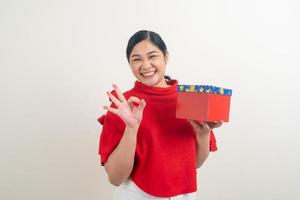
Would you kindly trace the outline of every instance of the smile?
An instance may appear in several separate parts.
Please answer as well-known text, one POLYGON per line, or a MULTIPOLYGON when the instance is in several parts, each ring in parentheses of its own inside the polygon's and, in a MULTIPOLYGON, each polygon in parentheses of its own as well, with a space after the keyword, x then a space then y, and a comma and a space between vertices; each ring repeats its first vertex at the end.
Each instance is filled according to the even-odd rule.
POLYGON ((144 77, 151 77, 157 72, 155 71, 150 71, 149 72, 145 72, 139 73, 144 77))

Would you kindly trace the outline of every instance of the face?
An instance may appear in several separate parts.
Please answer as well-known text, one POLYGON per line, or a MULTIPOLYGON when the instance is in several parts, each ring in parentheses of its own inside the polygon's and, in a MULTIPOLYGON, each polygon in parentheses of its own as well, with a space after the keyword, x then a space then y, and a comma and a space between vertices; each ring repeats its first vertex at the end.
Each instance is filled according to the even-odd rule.
POLYGON ((166 87, 168 86, 165 81, 164 76, 166 64, 168 60, 168 52, 165 56, 162 51, 149 40, 143 40, 134 46, 129 58, 130 67, 135 77, 144 84, 149 86, 166 87))

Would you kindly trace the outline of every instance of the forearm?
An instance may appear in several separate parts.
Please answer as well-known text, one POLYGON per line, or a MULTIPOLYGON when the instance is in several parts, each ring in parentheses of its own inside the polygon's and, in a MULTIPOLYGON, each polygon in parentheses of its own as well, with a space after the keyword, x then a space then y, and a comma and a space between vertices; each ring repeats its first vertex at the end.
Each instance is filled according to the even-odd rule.
POLYGON ((133 168, 136 145, 137 135, 137 128, 133 129, 134 128, 126 128, 118 146, 116 148, 110 155, 105 165, 106 172, 107 172, 110 183, 116 186, 120 185, 121 183, 129 177, 133 168))
POLYGON ((209 153, 209 146, 210 138, 210 134, 207 134, 203 135, 197 134, 196 139, 196 154, 197 168, 201 167, 202 165, 208 157, 209 153))

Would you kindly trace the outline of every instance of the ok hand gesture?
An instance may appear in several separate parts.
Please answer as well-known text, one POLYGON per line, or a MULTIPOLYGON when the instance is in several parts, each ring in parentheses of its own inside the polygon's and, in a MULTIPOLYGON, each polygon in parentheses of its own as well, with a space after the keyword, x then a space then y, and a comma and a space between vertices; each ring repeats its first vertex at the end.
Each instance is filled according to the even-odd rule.
POLYGON ((142 119, 143 111, 146 105, 146 103, 144 99, 140 99, 136 97, 132 96, 127 100, 121 92, 117 85, 113 84, 113 87, 116 92, 117 96, 117 98, 114 96, 109 92, 107 92, 108 97, 109 97, 116 106, 118 108, 113 108, 108 106, 104 106, 103 108, 117 115, 123 120, 127 127, 134 128, 138 127, 142 119), (135 106, 134 103, 138 104, 138 106, 135 106))

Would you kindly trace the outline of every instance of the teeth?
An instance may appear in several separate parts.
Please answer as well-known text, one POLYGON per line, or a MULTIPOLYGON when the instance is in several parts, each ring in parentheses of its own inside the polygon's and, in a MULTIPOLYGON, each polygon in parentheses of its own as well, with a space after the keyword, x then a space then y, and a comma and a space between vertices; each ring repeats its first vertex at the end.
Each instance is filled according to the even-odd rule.
POLYGON ((155 73, 155 71, 151 71, 153 72, 146 72, 142 73, 143 76, 148 77, 153 76, 155 73))

